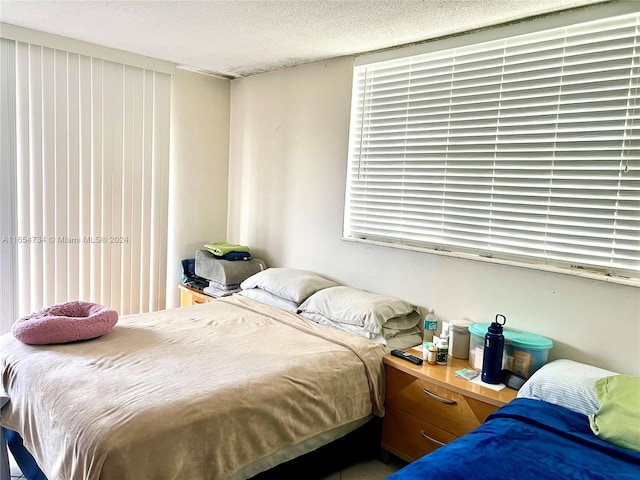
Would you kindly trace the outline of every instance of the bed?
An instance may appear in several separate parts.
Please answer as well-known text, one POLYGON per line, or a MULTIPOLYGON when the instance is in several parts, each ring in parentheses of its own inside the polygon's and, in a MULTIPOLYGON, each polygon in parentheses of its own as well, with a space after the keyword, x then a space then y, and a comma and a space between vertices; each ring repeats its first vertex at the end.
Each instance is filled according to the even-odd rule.
POLYGON ((640 379, 616 374, 568 360, 559 360, 549 364, 534 374, 521 390, 518 397, 489 416, 479 428, 414 462, 390 476, 387 480, 415 480, 432 478, 463 479, 544 479, 551 478, 631 480, 640 478, 640 379), (616 388, 625 383, 624 391, 616 388))
MULTIPOLYGON (((109 333, 93 340, 53 345, 26 345, 9 334, 0 337, 0 364, 2 384, 11 400, 1 409, 0 424, 19 448, 20 441, 48 480, 207 479, 245 479, 334 440, 363 425, 374 416, 383 416, 384 374, 382 358, 387 352, 386 346, 362 335, 323 325, 292 312, 239 294, 205 304, 159 312, 121 317, 109 333)), ((300 281, 300 272, 288 272, 284 278, 269 279, 274 292, 299 306, 314 295, 337 284, 300 281)), ((358 322, 380 333, 384 324, 399 312, 378 312, 372 322, 368 306, 358 322)), ((400 315, 404 322, 416 307, 400 302, 408 310, 400 315)))

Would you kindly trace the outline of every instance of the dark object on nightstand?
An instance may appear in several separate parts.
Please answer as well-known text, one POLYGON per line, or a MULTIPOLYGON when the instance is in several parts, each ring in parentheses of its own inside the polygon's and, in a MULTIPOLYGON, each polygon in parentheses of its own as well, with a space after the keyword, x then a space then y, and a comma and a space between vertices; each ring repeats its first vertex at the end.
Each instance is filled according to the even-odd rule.
POLYGON ((407 353, 401 350, 396 349, 391 351, 391 355, 401 358, 412 363, 416 365, 421 365, 423 364, 423 360, 416 356, 407 353))
POLYGON ((182 265, 183 275, 181 281, 181 283, 192 288, 201 292, 205 288, 209 286, 209 282, 208 280, 198 276, 195 273, 195 258, 190 258, 188 259, 184 259, 181 261, 182 265))
POLYGON ((527 379, 524 377, 505 369, 503 369, 501 373, 501 379, 503 384, 509 388, 516 390, 519 390, 526 381, 527 379))

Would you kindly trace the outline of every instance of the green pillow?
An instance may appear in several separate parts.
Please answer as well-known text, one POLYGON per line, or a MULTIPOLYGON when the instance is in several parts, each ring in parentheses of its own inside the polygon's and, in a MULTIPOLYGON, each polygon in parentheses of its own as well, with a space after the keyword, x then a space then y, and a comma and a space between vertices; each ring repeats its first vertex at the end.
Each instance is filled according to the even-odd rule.
POLYGON ((589 416, 591 429, 598 437, 612 444, 632 450, 640 453, 640 377, 635 377, 624 375, 617 375, 602 378, 596 381, 595 385, 598 396, 600 406, 597 412, 589 416))

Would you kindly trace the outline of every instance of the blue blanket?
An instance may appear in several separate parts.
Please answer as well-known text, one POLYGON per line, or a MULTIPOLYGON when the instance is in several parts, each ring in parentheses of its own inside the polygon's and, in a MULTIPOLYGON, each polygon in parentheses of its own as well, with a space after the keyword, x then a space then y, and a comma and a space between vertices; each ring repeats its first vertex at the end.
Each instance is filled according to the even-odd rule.
POLYGON ((538 480, 543 479, 595 479, 640 480, 640 454, 614 446, 596 437, 590 429, 588 417, 559 406, 537 400, 518 398, 490 415, 482 426, 451 443, 425 456, 390 476, 387 480, 409 480, 442 478, 447 480, 498 479, 538 480))

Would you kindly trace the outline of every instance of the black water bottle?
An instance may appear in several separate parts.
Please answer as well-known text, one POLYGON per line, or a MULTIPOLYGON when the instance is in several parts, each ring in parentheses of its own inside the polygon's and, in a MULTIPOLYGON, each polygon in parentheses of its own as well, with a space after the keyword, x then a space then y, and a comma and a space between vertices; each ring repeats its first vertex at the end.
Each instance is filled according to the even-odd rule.
POLYGON ((506 316, 497 314, 494 322, 490 324, 487 334, 485 335, 483 357, 482 372, 481 377, 482 381, 491 384, 501 384, 502 361, 504 346, 504 342, 503 327, 506 323, 506 316), (498 321, 501 316, 502 322, 498 321))

